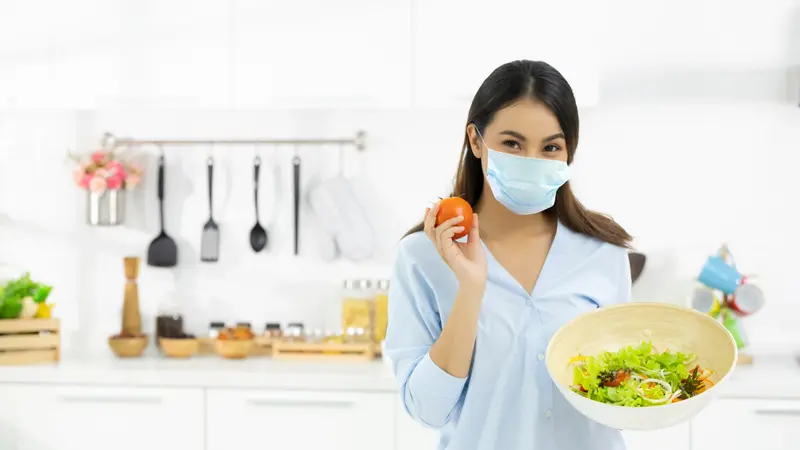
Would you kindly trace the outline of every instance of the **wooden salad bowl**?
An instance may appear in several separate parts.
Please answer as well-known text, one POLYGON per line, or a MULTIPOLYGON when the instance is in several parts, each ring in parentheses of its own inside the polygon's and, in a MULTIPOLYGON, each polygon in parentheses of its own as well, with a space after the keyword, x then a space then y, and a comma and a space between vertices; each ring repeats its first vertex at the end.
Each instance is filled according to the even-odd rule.
POLYGON ((613 428, 624 430, 655 430, 669 427, 689 420, 702 410, 719 392, 719 386, 727 380, 735 367, 738 353, 736 344, 730 333, 716 320, 693 309, 672 304, 633 302, 604 307, 582 314, 560 328, 550 340, 546 353, 546 366, 559 391, 573 407, 592 420, 613 428), (578 394, 572 390, 574 369, 570 361, 578 355, 593 356, 605 351, 615 352, 629 345, 637 346, 648 340, 659 352, 668 350, 696 355, 696 359, 688 365, 698 365, 711 371, 709 387, 701 393, 682 400, 644 407, 630 407, 604 403, 578 394))

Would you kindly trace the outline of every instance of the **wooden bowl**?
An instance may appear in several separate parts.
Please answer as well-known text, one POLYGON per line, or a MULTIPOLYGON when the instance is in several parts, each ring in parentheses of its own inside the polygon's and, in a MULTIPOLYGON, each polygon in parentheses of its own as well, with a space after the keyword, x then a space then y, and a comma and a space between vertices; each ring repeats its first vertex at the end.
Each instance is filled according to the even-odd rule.
POLYGON ((691 419, 705 407, 719 391, 719 386, 728 379, 734 368, 737 358, 737 346, 731 334, 716 320, 693 309, 671 304, 634 302, 604 307, 581 315, 569 322, 556 332, 549 342, 546 353, 546 365, 551 377, 562 394, 574 408, 590 419, 610 427, 623 430, 652 430, 666 428, 691 419), (629 407, 607 404, 584 397, 572 391, 574 369, 568 364, 571 358, 578 355, 595 355, 605 351, 616 351, 625 346, 639 344, 644 341, 650 341, 656 349, 668 349, 695 354, 697 359, 692 363, 713 371, 710 379, 716 384, 702 393, 682 401, 651 407, 629 407))
POLYGON ((189 338, 179 339, 161 338, 159 341, 159 347, 166 356, 172 358, 188 358, 197 354, 200 348, 200 343, 198 339, 189 338))
POLYGON ((139 337, 123 337, 113 336, 108 339, 109 346, 116 356, 123 358, 139 357, 142 355, 148 344, 148 340, 147 336, 139 337))
POLYGON ((230 359, 241 359, 247 357, 253 349, 254 342, 252 339, 246 340, 225 340, 217 339, 215 342, 215 351, 222 357, 230 359))

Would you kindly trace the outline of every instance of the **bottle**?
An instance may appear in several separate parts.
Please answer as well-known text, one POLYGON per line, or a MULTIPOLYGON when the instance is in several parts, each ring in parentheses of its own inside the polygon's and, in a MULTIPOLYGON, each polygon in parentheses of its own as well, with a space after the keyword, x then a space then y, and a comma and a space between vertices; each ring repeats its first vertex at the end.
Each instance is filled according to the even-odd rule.
POLYGON ((373 329, 373 339, 375 343, 379 343, 385 340, 388 323, 388 300, 389 280, 384 279, 377 282, 377 288, 375 294, 373 329))

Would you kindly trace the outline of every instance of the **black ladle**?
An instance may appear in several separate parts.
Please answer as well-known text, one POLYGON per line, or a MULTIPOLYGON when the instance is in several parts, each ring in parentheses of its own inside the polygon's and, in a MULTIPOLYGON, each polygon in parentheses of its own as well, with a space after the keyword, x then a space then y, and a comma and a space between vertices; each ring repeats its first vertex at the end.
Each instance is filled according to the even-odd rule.
POLYGON ((259 184, 259 180, 261 161, 260 157, 256 156, 254 162, 254 191, 255 207, 256 223, 250 233, 250 244, 252 249, 256 252, 262 251, 268 245, 268 236, 267 232, 260 223, 259 214, 259 203, 258 198, 259 184))

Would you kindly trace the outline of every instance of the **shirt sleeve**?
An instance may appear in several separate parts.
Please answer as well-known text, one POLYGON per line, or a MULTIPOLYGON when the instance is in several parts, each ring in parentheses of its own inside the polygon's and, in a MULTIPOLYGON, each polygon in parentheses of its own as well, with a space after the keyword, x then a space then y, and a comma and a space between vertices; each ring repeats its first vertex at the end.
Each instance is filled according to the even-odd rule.
POLYGON ((461 397, 467 378, 458 378, 447 373, 434 363, 429 354, 429 349, 442 332, 441 321, 433 292, 419 268, 402 245, 399 249, 389 293, 389 317, 386 341, 387 356, 392 362, 394 374, 399 385, 402 402, 406 411, 413 419, 427 427, 440 428, 448 423, 452 414, 461 397))

